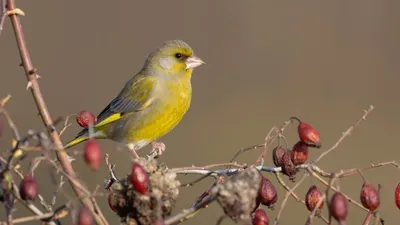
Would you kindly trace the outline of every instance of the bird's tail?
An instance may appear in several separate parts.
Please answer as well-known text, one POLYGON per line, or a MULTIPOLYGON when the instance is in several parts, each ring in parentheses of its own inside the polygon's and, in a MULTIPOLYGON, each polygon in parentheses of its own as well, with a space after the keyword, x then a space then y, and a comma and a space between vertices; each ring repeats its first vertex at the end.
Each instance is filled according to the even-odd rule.
POLYGON ((68 149, 69 148, 85 141, 89 139, 89 137, 87 136, 79 136, 81 137, 77 137, 69 142, 65 145, 64 144, 64 149, 68 149))

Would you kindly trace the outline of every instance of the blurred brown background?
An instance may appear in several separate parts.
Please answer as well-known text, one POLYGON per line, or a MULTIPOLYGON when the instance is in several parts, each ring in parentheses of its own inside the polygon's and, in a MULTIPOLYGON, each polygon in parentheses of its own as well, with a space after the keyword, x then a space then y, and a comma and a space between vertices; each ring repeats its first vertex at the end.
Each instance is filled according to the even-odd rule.
MULTIPOLYGON (((140 69, 147 55, 167 39, 184 39, 207 64, 196 69, 192 80, 194 93, 191 109, 177 128, 161 140, 167 145, 167 153, 160 159, 171 167, 199 165, 228 161, 239 148, 262 142, 265 136, 272 126, 279 125, 290 116, 297 116, 318 128, 322 137, 323 149, 311 151, 311 160, 334 144, 343 132, 362 115, 364 109, 372 104, 377 108, 360 127, 335 151, 320 163, 328 171, 367 166, 371 163, 400 159, 396 141, 400 130, 398 97, 400 48, 399 1, 360 1, 310 2, 187 1, 31 1, 20 1, 17 5, 27 13, 22 21, 33 63, 39 70, 41 88, 53 118, 88 110, 97 114, 119 91, 126 80, 140 69)), ((0 55, 1 69, 0 96, 13 95, 12 101, 6 106, 23 134, 29 129, 42 130, 42 124, 29 91, 25 90, 27 80, 19 67, 20 59, 8 19, 0 40, 0 55)), ((399 171, 391 167, 364 172, 370 183, 383 185, 380 210, 388 225, 398 222, 398 211, 393 201, 394 189, 399 181, 399 171)), ((291 198, 283 213, 281 224, 303 224, 308 214, 306 208, 291 198)), ((104 151, 111 154, 111 161, 117 164, 116 172, 120 175, 129 172, 130 164, 126 152, 113 152, 118 146, 110 141, 101 141, 104 151)), ((99 172, 90 172, 79 157, 74 163, 76 170, 92 189, 109 176, 104 166, 99 172)), ((176 211, 188 207, 201 192, 211 184, 211 178, 189 188, 182 188, 176 211)), ((223 211, 215 204, 183 224, 214 224, 223 211)), ((37 174, 43 196, 50 200, 55 187, 49 178, 49 167, 43 164, 37 174)), ((358 201, 362 178, 355 176, 341 180, 341 189, 358 201)), ((365 213, 351 204, 348 224, 361 224, 365 213)), ((111 224, 118 224, 118 217, 108 208, 106 198, 98 199, 111 224)), ((296 192, 302 197, 312 183, 322 187, 316 180, 308 178, 296 192)), ((3 152, 10 147, 11 134, 8 128, 0 141, 3 152)), ((75 122, 62 138, 64 142, 73 137, 79 129, 75 122)), ((260 150, 240 156, 239 162, 253 162, 260 150)), ((290 146, 297 141, 294 126, 286 132, 290 146)), ((14 216, 29 215, 19 204, 14 216)), ((268 213, 273 220, 279 208, 279 203, 277 209, 268 213)), ((190 181, 198 176, 181 177, 183 181, 190 181)), ((0 207, 0 218, 4 220, 4 208, 0 207)), ((282 201, 285 192, 280 191, 278 202, 282 201)), ((274 175, 266 174, 277 185, 274 175)), ((228 219, 222 224, 233 224, 228 219)), ((270 158, 265 163, 272 165, 270 158)), ((319 219, 314 224, 323 224, 319 219)), ((142 153, 150 151, 148 146, 142 153)), ((69 191, 69 183, 64 188, 69 191)), ((63 203, 61 197, 57 204, 63 203)))

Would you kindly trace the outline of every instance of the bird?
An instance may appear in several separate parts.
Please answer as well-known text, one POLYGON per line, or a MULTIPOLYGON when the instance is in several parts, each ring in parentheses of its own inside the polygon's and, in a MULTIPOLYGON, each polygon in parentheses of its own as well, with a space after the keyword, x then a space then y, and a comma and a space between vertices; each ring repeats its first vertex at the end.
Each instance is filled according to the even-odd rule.
POLYGON ((119 94, 99 113, 93 126, 82 130, 75 137, 64 146, 64 150, 90 139, 107 139, 126 145, 134 156, 138 157, 136 151, 152 143, 153 147, 153 151, 157 149, 165 152, 165 145, 157 140, 174 129, 182 119, 190 107, 192 95, 192 89, 191 80, 193 69, 205 63, 199 57, 195 55, 193 49, 185 42, 181 40, 170 40, 165 42, 153 52, 148 55, 141 70, 126 82, 119 94))

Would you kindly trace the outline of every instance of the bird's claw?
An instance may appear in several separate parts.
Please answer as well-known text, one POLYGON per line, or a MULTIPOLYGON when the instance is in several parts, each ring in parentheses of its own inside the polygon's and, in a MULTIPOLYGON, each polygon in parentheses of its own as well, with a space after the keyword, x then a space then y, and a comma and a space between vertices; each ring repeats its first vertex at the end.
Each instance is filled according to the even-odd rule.
POLYGON ((25 15, 24 11, 20 10, 22 9, 16 8, 12 10, 8 10, 7 13, 8 16, 14 15, 18 15, 25 16, 25 15))
POLYGON ((158 157, 163 154, 164 151, 165 153, 166 148, 165 144, 161 142, 152 142, 152 151, 146 156, 148 157, 148 161, 152 160, 153 159, 158 157))

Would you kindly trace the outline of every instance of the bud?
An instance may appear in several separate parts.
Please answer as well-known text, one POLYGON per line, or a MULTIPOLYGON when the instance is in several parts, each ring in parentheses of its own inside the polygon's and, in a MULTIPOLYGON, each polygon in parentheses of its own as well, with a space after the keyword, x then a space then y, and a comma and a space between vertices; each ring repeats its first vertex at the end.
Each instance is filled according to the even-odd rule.
POLYGON ((92 225, 94 224, 94 220, 92 215, 90 211, 90 210, 85 207, 84 207, 80 209, 79 214, 77 220, 78 218, 78 225, 92 225))
POLYGON ((262 204, 271 208, 273 208, 273 207, 277 200, 277 192, 274 186, 270 180, 263 176, 261 176, 260 186, 258 194, 258 198, 262 204))
POLYGON ((377 209, 379 207, 380 203, 380 199, 378 191, 370 184, 368 183, 364 183, 361 190, 360 195, 360 199, 362 203, 363 206, 371 211, 373 211, 377 209))
POLYGON ((343 195, 342 193, 338 192, 337 192, 332 196, 331 201, 329 207, 330 212, 333 217, 339 222, 340 225, 345 224, 346 219, 348 214, 348 204, 347 200, 343 195))
POLYGON ((295 166, 300 165, 305 163, 308 158, 308 145, 307 145, 300 141, 299 141, 293 146, 291 158, 293 163, 295 166))
POLYGON ((32 201, 36 199, 38 195, 38 186, 36 182, 33 178, 32 175, 28 175, 24 177, 20 184, 20 195, 23 200, 28 201, 32 201))
POLYGON ((86 128, 90 125, 94 125, 92 124, 96 123, 96 117, 91 113, 87 111, 81 111, 77 114, 76 119, 77 122, 81 127, 86 128))
POLYGON ((273 159, 273 163, 274 161, 275 166, 280 167, 281 167, 282 163, 282 159, 284 152, 285 154, 286 149, 283 148, 278 146, 279 147, 274 148, 272 153, 273 159))
MULTIPOLYGON (((314 185, 310 187, 306 195, 305 200, 306 206, 308 210, 312 212, 317 205, 322 194, 318 188, 314 185)), ((322 208, 324 204, 324 201, 322 201, 317 211, 320 211, 322 208)))
POLYGON ((149 179, 148 175, 141 165, 137 163, 135 163, 132 165, 131 174, 131 183, 136 191, 142 194, 147 194, 148 190, 149 179))
POLYGON ((297 170, 291 159, 291 152, 290 150, 286 150, 282 157, 282 172, 289 177, 290 180, 294 181, 297 170))
POLYGON ((400 210, 400 183, 399 183, 396 188, 395 193, 395 201, 396 205, 400 210))
POLYGON ((99 145, 95 139, 90 139, 85 143, 84 150, 84 157, 85 161, 89 167, 93 169, 97 169, 100 167, 102 160, 102 153, 101 149, 99 145))
POLYGON ((269 219, 266 213, 263 209, 257 209, 253 215, 252 224, 255 225, 268 225, 269 223, 269 219))
POLYGON ((299 122, 298 129, 298 134, 301 141, 311 147, 321 148, 320 136, 319 132, 310 125, 301 121, 301 120, 296 117, 291 117, 291 119, 294 119, 298 121, 299 122))

